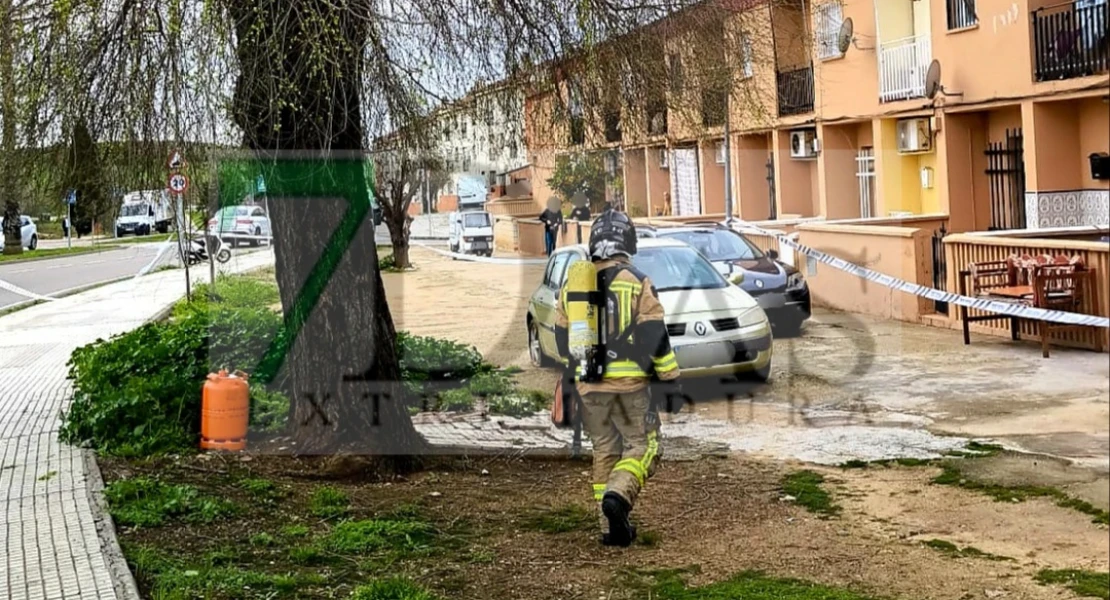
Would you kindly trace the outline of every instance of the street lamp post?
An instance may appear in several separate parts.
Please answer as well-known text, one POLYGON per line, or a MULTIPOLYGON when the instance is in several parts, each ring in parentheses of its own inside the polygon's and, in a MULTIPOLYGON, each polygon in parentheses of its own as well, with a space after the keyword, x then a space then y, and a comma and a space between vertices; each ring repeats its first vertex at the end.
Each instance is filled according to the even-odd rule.
POLYGON ((724 134, 724 157, 725 201, 725 210, 726 214, 725 221, 726 225, 731 228, 733 217, 733 191, 731 175, 731 162, 730 121, 730 102, 731 90, 726 96, 725 111, 724 134))

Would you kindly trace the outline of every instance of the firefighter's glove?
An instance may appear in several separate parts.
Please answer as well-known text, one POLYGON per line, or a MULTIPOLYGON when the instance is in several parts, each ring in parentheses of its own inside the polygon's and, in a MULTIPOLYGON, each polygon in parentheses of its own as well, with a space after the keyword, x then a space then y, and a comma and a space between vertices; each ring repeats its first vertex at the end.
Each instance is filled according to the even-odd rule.
POLYGON ((679 380, 664 381, 656 380, 652 382, 652 398, 657 411, 673 414, 679 413, 687 403, 693 404, 692 398, 686 394, 679 380))

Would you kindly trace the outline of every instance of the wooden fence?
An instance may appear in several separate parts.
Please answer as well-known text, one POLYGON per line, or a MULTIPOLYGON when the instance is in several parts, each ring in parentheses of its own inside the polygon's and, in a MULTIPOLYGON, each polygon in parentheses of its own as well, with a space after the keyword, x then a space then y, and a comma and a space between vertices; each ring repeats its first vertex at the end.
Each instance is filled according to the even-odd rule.
MULTIPOLYGON (((958 290, 958 278, 961 271, 967 270, 972 263, 991 261, 1004 261, 1012 255, 1053 255, 1080 256, 1087 267, 1095 270, 1098 283, 1093 290, 1088 290, 1081 312, 1102 316, 1110 316, 1110 294, 1107 289, 1110 278, 1110 243, 1054 239, 1027 239, 995 235, 953 234, 945 238, 945 247, 949 290, 958 290)), ((1110 350, 1110 330, 1103 328, 1084 328, 1077 330, 1057 332, 1052 335, 1052 344, 1057 345, 1093 349, 1110 350)), ((972 331, 993 335, 1010 336, 1010 327, 1007 319, 971 324, 972 331)), ((1037 322, 1022 320, 1019 326, 1022 339, 1039 340, 1037 322)), ((962 326, 959 319, 960 311, 953 308, 950 312, 951 322, 957 327, 962 326)), ((969 310, 969 316, 986 314, 980 311, 969 310)))

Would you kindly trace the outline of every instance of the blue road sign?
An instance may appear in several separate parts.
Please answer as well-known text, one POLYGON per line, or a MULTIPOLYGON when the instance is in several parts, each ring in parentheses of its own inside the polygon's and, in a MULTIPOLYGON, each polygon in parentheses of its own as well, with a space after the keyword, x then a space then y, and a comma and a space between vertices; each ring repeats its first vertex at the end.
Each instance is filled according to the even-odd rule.
POLYGON ((263 176, 259 174, 256 180, 256 193, 261 194, 266 194, 266 187, 265 182, 263 176))
POLYGON ((66 199, 66 203, 69 205, 75 205, 77 199, 76 194, 76 190, 72 189, 68 192, 66 199))

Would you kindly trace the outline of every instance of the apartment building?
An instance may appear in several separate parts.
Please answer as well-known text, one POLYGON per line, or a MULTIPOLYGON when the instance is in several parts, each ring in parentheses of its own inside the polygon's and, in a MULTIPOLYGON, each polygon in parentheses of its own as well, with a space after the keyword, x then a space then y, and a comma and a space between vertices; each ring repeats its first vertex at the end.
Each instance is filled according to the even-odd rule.
POLYGON ((525 166, 527 162, 523 136, 524 122, 524 98, 522 89, 507 82, 478 86, 462 98, 436 111, 434 116, 440 137, 436 146, 448 173, 444 184, 431 194, 440 212, 454 209, 460 197, 481 195, 483 203, 491 189, 507 185, 506 174, 525 166))
POLYGON ((588 114, 578 111, 566 85, 530 93, 524 108, 529 158, 534 167, 549 167, 560 153, 604 152, 622 177, 624 199, 630 212, 654 215, 663 211, 666 199, 673 215, 722 214, 725 209, 725 123, 728 119, 733 210, 743 220, 819 217, 838 219, 942 214, 950 232, 1110 224, 1110 80, 1108 73, 1110 2, 1101 0, 766 0, 718 2, 719 30, 729 43, 705 43, 706 22, 698 22, 700 47, 691 49, 680 30, 669 28, 656 59, 665 65, 671 84, 664 94, 588 114), (727 94, 698 88, 683 79, 683 64, 691 55, 721 53, 732 73, 727 94), (571 109, 567 125, 555 136, 548 127, 553 94, 563 94, 571 109))

